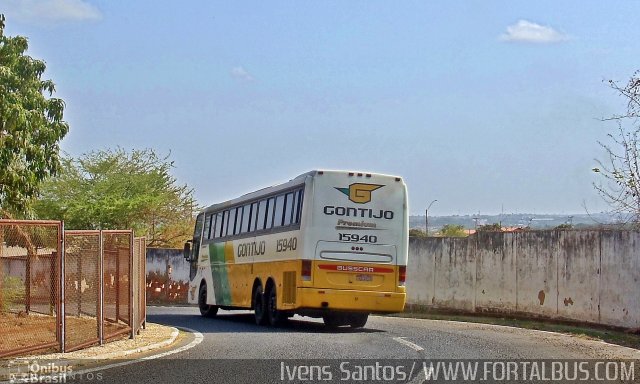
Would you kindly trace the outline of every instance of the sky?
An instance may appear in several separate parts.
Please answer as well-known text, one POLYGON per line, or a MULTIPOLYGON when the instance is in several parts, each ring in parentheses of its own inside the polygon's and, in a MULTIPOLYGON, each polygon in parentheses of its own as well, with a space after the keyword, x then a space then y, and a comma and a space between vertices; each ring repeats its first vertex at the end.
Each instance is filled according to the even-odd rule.
POLYGON ((204 206, 290 179, 311 169, 341 169, 371 171, 402 176, 408 187, 410 213, 421 214, 434 199, 428 215, 518 213, 586 213, 608 209, 593 189, 595 159, 605 157, 598 143, 617 127, 601 119, 624 112, 624 100, 606 85, 609 79, 624 83, 640 66, 639 24, 633 15, 640 14, 640 1, 330 1, 224 1, 0 0, 0 13, 6 14, 6 35, 29 37, 29 55, 47 62, 45 77, 56 82, 56 96, 66 101, 65 118, 71 129, 60 145, 67 154, 77 157, 89 151, 120 147, 128 150, 150 148, 174 161, 177 180, 194 188, 195 199, 204 206))

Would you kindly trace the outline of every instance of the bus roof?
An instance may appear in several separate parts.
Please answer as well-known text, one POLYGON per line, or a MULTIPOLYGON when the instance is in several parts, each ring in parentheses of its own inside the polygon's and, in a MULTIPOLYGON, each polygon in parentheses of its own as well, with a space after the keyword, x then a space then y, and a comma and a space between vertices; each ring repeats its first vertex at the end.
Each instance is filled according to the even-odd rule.
POLYGON ((203 212, 215 211, 233 206, 239 203, 260 198, 262 196, 271 194, 283 190, 303 184, 306 179, 317 175, 328 174, 347 174, 350 176, 365 176, 369 177, 373 175, 378 176, 393 178, 397 181, 401 181, 401 178, 397 176, 371 172, 340 170, 317 170, 313 170, 303 173, 288 181, 283 183, 276 184, 250 192, 233 199, 213 204, 205 208, 203 212))

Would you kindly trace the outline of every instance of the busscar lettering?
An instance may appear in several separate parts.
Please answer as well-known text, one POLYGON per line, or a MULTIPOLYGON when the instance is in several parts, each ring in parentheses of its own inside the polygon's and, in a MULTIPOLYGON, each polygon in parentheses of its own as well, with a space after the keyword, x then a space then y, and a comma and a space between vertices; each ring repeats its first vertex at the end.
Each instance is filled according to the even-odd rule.
POLYGON ((355 266, 337 265, 336 268, 337 271, 356 272, 367 272, 371 273, 375 272, 373 267, 355 266))
POLYGON ((323 212, 327 215, 368 218, 392 220, 394 216, 394 212, 387 210, 375 210, 367 208, 359 208, 336 206, 324 206, 323 212))

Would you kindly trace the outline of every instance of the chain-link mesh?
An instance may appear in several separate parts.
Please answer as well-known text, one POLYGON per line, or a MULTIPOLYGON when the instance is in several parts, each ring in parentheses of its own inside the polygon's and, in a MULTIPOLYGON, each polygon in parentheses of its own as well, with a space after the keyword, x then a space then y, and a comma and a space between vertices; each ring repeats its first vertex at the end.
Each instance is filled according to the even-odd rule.
POLYGON ((99 231, 65 231, 64 281, 65 285, 64 293, 65 313, 65 352, 89 345, 98 343, 100 335, 100 250, 100 244, 101 236, 99 231))
POLYGON ((130 264, 132 260, 132 241, 133 233, 130 231, 125 232, 121 231, 103 231, 103 262, 104 284, 103 289, 104 299, 103 303, 104 313, 104 326, 103 330, 104 338, 108 339, 127 332, 131 330, 130 310, 131 288, 130 283, 131 279, 130 270, 130 264))
POLYGON ((0 220, 0 357, 46 348, 60 346, 61 332, 59 319, 60 303, 59 285, 62 226, 60 222, 45 222, 0 220))
POLYGON ((133 238, 133 231, 67 231, 63 234, 61 222, 0 220, 0 357, 15 355, 46 348, 67 351, 81 348, 123 335, 136 333, 144 325, 146 318, 145 276, 146 272, 146 243, 144 238, 133 238), (61 247, 61 243, 65 244, 64 253, 61 247))

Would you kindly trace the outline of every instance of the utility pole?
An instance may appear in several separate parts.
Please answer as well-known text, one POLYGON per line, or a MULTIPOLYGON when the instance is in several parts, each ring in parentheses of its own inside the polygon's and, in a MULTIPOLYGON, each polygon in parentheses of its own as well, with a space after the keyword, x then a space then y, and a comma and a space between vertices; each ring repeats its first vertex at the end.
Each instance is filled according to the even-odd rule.
POLYGON ((425 232, 427 237, 429 236, 428 221, 428 211, 432 204, 438 201, 437 199, 434 199, 427 207, 425 211, 425 232))

